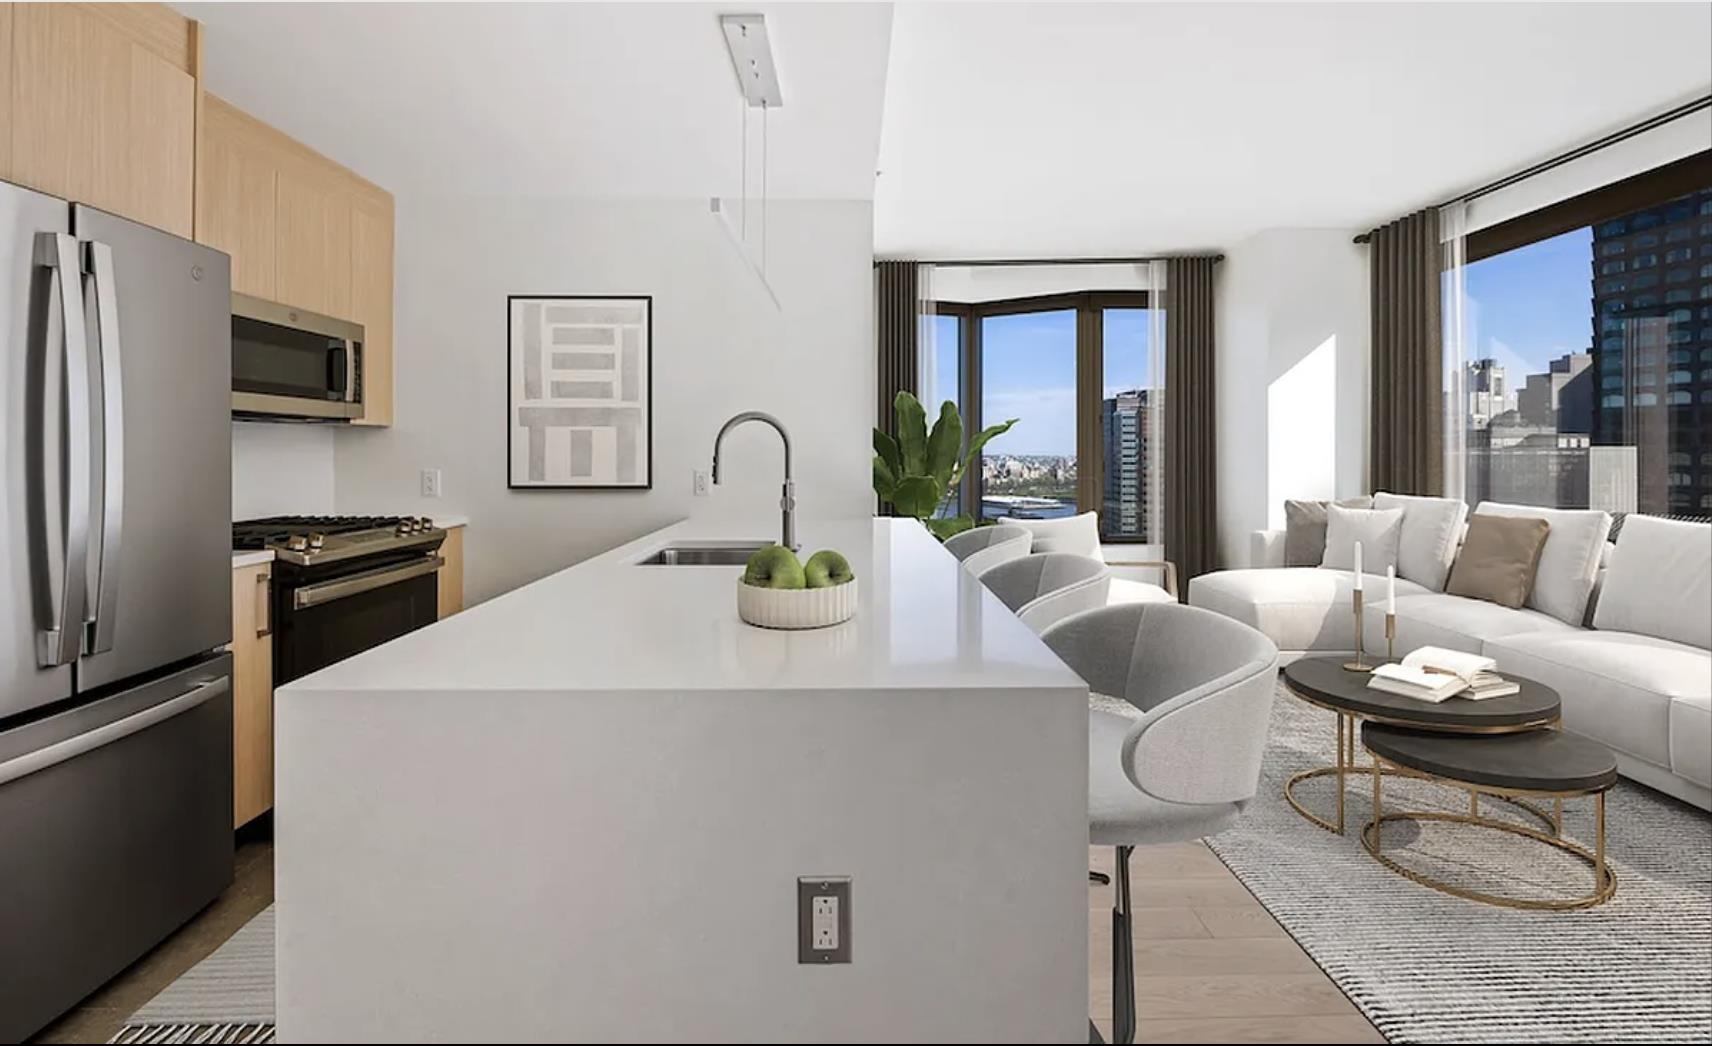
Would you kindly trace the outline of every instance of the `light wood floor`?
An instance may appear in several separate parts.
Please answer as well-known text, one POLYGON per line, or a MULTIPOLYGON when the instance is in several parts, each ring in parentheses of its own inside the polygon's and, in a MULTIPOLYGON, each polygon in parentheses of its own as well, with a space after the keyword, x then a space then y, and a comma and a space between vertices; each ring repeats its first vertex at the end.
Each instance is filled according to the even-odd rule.
MULTIPOLYGON (((1385 1040, 1206 847, 1195 843, 1139 848, 1132 857, 1139 1043, 1381 1043, 1385 1040)), ((264 830, 240 839, 235 882, 211 907, 31 1041, 46 1043, 101 1043, 114 1035, 129 1014, 211 952, 273 900, 273 850, 264 830)), ((1090 884, 1090 1013, 1104 1036, 1111 1037, 1110 888, 1090 884)), ((1111 871, 1112 850, 1092 850, 1090 867, 1111 871)))

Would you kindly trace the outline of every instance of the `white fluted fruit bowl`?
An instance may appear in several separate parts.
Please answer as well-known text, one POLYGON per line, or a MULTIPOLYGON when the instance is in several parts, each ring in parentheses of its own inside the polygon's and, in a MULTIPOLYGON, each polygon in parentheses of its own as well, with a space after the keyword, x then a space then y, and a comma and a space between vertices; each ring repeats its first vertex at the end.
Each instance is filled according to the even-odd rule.
POLYGON ((842 623, 855 615, 858 604, 857 579, 852 579, 841 584, 821 588, 777 589, 751 585, 738 578, 737 606, 740 618, 748 624, 769 629, 798 630, 822 628, 842 623))

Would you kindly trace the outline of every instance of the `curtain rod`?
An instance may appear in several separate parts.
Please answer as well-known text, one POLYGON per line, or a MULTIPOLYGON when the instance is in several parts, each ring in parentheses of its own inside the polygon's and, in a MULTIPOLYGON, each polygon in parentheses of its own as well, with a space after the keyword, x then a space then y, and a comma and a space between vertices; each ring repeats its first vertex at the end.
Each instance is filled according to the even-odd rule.
POLYGON ((1147 257, 1042 258, 1036 259, 875 259, 876 263, 889 260, 914 261, 918 264, 949 267, 1001 267, 1083 265, 1139 264, 1171 260, 1175 258, 1210 257, 1215 263, 1224 260, 1224 254, 1189 253, 1180 255, 1147 257))
MULTIPOLYGON (((1442 202, 1433 207, 1442 207, 1453 203, 1470 201, 1497 191, 1633 137, 1700 110, 1712 107, 1712 94, 1697 98, 1618 131, 1442 202)), ((1369 242, 1372 232, 1355 236, 1353 243, 1362 244, 1369 242)))

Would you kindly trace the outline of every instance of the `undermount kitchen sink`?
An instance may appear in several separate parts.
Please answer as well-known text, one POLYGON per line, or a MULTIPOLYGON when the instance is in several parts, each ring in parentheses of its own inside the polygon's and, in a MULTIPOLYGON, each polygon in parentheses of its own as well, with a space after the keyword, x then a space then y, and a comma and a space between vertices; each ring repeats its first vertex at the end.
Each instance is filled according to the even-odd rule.
POLYGON ((755 541, 749 542, 722 544, 684 544, 665 546, 641 561, 637 565, 737 566, 745 565, 752 553, 771 542, 755 541))

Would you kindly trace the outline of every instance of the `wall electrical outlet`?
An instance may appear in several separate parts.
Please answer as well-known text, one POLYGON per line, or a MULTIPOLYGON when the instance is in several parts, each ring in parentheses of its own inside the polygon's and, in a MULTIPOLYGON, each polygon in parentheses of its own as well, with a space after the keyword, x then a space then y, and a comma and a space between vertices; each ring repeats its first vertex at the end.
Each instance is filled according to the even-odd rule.
POLYGON ((698 468, 693 470, 692 477, 692 485, 693 495, 697 497, 705 497, 709 495, 709 476, 706 470, 698 468))
POLYGON ((808 964, 851 963, 850 914, 851 880, 847 877, 799 877, 797 885, 799 944, 799 963, 808 964))
POLYGON ((437 498, 441 496, 442 490, 442 471, 436 467, 429 469, 422 469, 420 473, 420 496, 427 498, 437 498))

